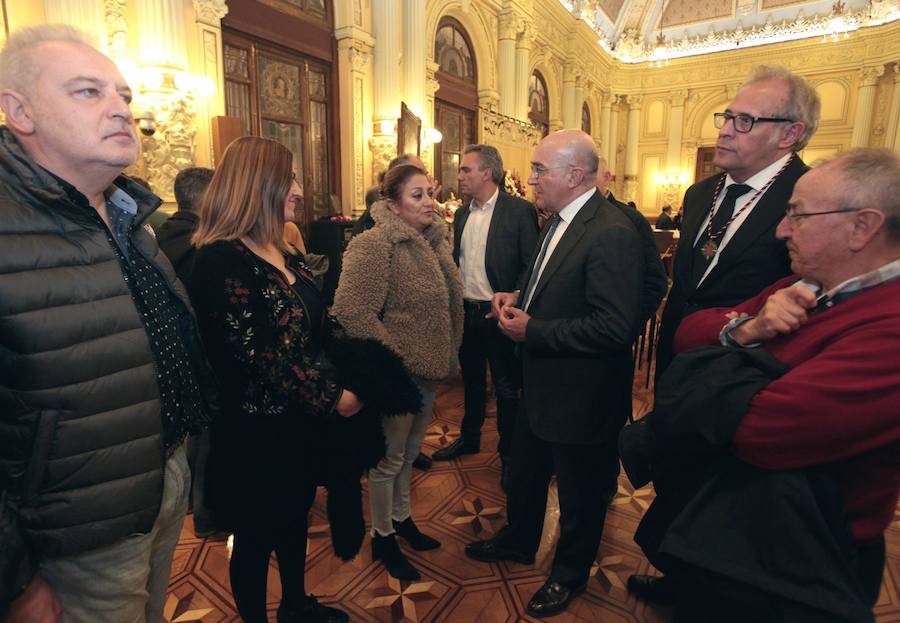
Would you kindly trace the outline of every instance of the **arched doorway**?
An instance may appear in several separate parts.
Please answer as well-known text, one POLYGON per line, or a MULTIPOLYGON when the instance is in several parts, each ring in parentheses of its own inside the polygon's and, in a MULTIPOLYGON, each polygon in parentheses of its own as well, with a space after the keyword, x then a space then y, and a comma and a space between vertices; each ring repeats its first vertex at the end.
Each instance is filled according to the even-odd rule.
POLYGON ((529 105, 529 119, 536 125, 541 128, 542 136, 546 136, 549 132, 549 104, 548 93, 545 80, 539 71, 535 70, 532 74, 529 83, 529 93, 528 97, 529 105))
POLYGON ((447 198, 452 191, 458 198, 459 192, 456 177, 463 148, 476 140, 476 123, 478 102, 477 87, 477 69, 470 39, 462 25, 452 17, 444 17, 439 23, 435 39, 434 57, 439 66, 436 75, 439 87, 435 95, 435 127, 443 134, 443 140, 435 146, 435 174, 443 185, 443 198, 447 198))

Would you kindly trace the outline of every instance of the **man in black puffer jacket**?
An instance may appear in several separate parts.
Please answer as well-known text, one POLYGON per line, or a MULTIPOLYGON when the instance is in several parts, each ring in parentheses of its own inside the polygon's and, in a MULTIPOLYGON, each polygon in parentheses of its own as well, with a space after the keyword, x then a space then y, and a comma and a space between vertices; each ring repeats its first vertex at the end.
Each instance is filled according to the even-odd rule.
POLYGON ((0 102, 8 124, 0 127, 0 353, 0 620, 56 620, 61 611, 68 622, 161 621, 171 559, 184 518, 190 481, 182 440, 206 422, 208 410, 199 390, 208 374, 185 293, 151 235, 141 225, 161 200, 120 174, 137 159, 138 147, 130 106, 131 92, 114 63, 94 49, 82 33, 66 26, 48 24, 11 34, 0 55, 0 102))

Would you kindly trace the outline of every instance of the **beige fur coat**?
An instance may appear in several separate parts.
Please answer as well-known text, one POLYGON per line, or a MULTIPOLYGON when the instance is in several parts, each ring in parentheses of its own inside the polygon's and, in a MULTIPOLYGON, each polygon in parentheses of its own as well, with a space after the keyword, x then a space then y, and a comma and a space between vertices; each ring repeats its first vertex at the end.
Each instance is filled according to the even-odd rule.
POLYGON ((392 212, 383 200, 373 204, 371 212, 376 226, 355 237, 347 247, 333 309, 335 315, 351 336, 377 339, 398 354, 413 375, 434 381, 445 380, 455 374, 463 324, 462 283, 451 255, 446 226, 437 215, 421 236, 392 212))

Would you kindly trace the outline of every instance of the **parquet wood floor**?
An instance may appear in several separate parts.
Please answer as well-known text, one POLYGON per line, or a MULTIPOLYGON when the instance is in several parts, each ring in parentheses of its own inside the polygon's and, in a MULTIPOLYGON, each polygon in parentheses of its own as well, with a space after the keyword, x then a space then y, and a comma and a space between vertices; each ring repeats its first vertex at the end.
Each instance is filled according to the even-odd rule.
MULTIPOLYGON (((436 464, 427 472, 413 472, 413 516, 422 530, 442 540, 442 548, 428 552, 406 551, 423 576, 419 582, 399 582, 389 577, 380 564, 372 562, 368 540, 355 560, 342 564, 331 552, 322 492, 312 512, 307 567, 307 590, 318 596, 322 602, 337 604, 349 613, 352 621, 390 623, 507 623, 536 620, 524 614, 525 603, 546 578, 558 525, 558 508, 552 491, 548 505, 544 539, 534 566, 478 563, 467 558, 462 549, 470 541, 491 535, 504 523, 505 499, 499 485, 500 463, 495 451, 497 436, 493 410, 490 406, 483 433, 481 454, 436 464)), ((664 623, 670 620, 670 611, 635 600, 624 588, 629 574, 653 572, 632 539, 635 527, 654 496, 650 487, 634 491, 623 474, 618 493, 607 516, 603 539, 587 590, 566 612, 547 620, 563 623, 664 623)), ((240 621, 231 599, 228 576, 228 543, 194 538, 190 515, 176 550, 165 613, 168 623, 240 621)), ((424 443, 427 455, 454 440, 463 411, 463 392, 459 384, 440 388, 434 418, 424 443)), ((876 609, 877 623, 900 622, 900 509, 887 535, 888 557, 882 591, 876 609)), ((635 418, 643 415, 649 407, 649 393, 643 386, 645 371, 639 371, 635 384, 634 403, 635 418)), ((280 591, 276 562, 271 560, 268 598, 271 622, 275 620, 280 591)))

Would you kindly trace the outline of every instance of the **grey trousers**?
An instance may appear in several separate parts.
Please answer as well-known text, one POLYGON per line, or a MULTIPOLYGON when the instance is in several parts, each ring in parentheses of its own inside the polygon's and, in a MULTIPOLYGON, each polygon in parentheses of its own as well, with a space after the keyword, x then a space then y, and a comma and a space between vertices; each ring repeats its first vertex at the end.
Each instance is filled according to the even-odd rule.
POLYGON ((50 585, 59 597, 63 612, 62 623, 160 623, 162 620, 173 553, 179 538, 187 509, 191 478, 183 444, 166 462, 161 508, 150 533, 129 536, 110 546, 71 556, 48 560, 43 564, 39 573, 50 585))
POLYGON ((402 521, 410 517, 410 488, 412 464, 419 452, 432 414, 435 395, 435 384, 419 379, 415 379, 423 397, 423 409, 418 413, 399 416, 384 417, 383 423, 386 445, 386 456, 368 473, 369 499, 373 531, 384 537, 395 532, 391 520, 402 521))

